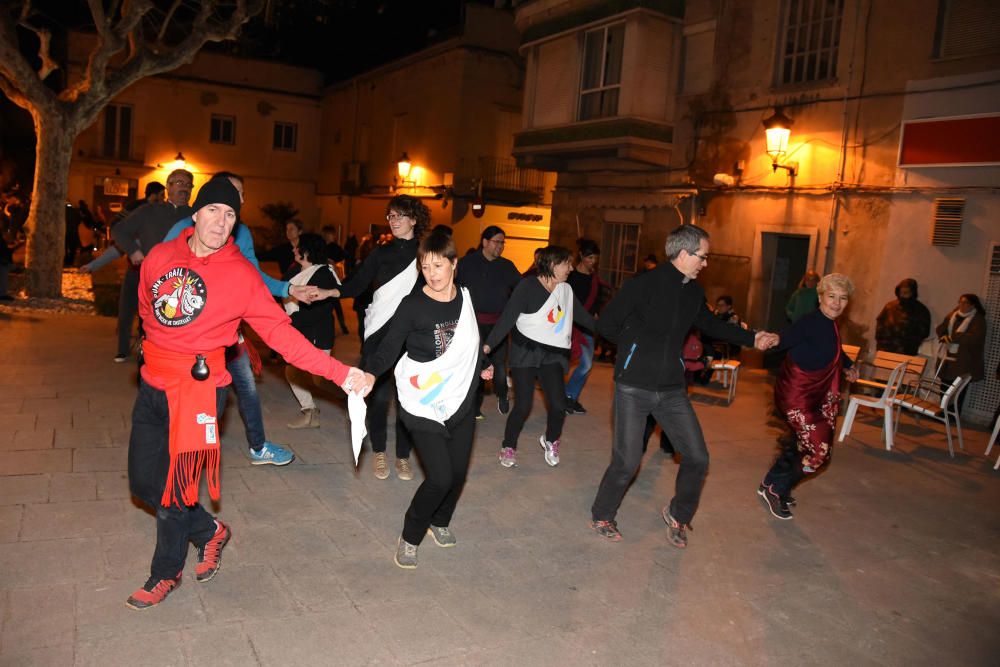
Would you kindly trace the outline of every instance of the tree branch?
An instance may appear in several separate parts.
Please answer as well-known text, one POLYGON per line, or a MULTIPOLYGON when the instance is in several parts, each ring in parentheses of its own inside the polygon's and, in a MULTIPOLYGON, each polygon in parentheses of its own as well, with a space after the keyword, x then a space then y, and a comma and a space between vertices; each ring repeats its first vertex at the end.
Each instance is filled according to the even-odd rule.
POLYGON ((166 15, 156 38, 156 42, 159 46, 162 43, 171 21, 175 13, 184 0, 175 0, 166 15))
MULTIPOLYGON (((8 86, 13 85, 19 93, 12 95, 5 93, 13 101, 24 108, 51 106, 55 101, 55 96, 51 90, 44 85, 39 75, 20 52, 16 26, 8 10, 0 8, 0 75, 5 79, 8 86)), ((20 14, 24 17, 30 10, 30 2, 25 2, 22 6, 20 14)))

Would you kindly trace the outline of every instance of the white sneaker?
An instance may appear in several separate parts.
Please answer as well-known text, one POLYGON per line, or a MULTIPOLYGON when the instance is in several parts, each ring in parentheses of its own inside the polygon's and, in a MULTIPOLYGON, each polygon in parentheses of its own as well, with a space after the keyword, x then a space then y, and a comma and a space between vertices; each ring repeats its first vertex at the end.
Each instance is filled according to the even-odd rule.
POLYGON ((550 442, 546 440, 544 434, 539 437, 540 444, 544 451, 544 457, 546 462, 549 466, 556 467, 559 463, 559 450, 560 440, 550 442))

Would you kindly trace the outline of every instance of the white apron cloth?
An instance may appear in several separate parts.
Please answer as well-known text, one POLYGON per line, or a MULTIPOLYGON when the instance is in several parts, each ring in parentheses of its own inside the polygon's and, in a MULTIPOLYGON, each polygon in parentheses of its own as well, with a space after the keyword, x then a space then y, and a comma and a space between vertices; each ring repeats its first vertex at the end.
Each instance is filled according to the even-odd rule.
MULTIPOLYGON (((312 278, 316 271, 327 266, 326 264, 315 264, 307 268, 302 270, 289 280, 290 285, 307 285, 312 278)), ((283 303, 286 313, 290 316, 300 309, 298 300, 291 296, 287 296, 283 303)), ((337 285, 341 285, 341 282, 332 268, 330 271, 334 278, 337 285)))
POLYGON ((406 268, 374 292, 372 303, 366 308, 364 324, 364 336, 366 340, 388 322, 394 314, 403 298, 411 292, 417 280, 418 274, 415 258, 406 268))
POLYGON ((573 291, 567 283, 558 283, 550 294, 540 310, 534 313, 524 313, 519 316, 516 322, 516 328, 524 335, 532 340, 548 346, 569 349, 571 345, 571 337, 573 318, 573 291))
MULTIPOLYGON (((970 312, 956 328, 955 323, 959 315, 957 310, 950 315, 947 328, 949 337, 953 336, 957 333, 963 333, 967 330, 972 319, 975 314, 975 311, 970 312)), ((959 347, 959 343, 951 343, 948 347, 948 353, 953 355, 958 353, 959 347)))
POLYGON ((411 359, 408 354, 404 354, 396 366, 394 372, 400 406, 410 414, 437 422, 442 424, 457 412, 467 397, 473 378, 478 371, 480 344, 478 329, 470 295, 466 288, 461 288, 463 302, 460 316, 452 339, 446 351, 434 360, 426 362, 418 362, 411 359))

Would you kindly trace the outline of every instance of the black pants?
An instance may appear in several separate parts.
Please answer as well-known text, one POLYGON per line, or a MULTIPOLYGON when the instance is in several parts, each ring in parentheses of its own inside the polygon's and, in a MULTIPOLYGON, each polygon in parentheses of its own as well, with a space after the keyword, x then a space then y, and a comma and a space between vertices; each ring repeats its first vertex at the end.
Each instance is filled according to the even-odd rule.
POLYGON ((333 300, 333 309, 337 320, 343 333, 347 333, 348 331, 342 306, 339 298, 333 300))
POLYGON ((597 520, 614 520, 627 488, 636 474, 642 459, 642 438, 647 416, 651 414, 664 430, 674 448, 682 456, 675 485, 675 494, 670 503, 670 513, 680 524, 690 523, 697 509, 709 463, 709 455, 699 423, 690 402, 685 385, 658 391, 617 384, 614 397, 614 427, 612 460, 602 479, 592 507, 592 519, 597 520))
MULTIPOLYGON (((490 362, 493 366, 493 393, 500 399, 506 399, 508 395, 506 359, 509 345, 509 337, 505 337, 489 355, 490 362)), ((477 390, 476 399, 476 410, 481 413, 481 408, 484 398, 485 380, 480 380, 477 390)), ((486 341, 495 325, 478 323, 480 341, 486 341)))
MULTIPOLYGON (((375 385, 367 399, 368 409, 367 426, 373 452, 385 452, 387 445, 387 418, 389 406, 396 393, 394 375, 390 372, 384 374, 376 380, 375 385)), ((401 420, 397 400, 397 411, 395 429, 395 450, 397 458, 405 459, 409 457, 413 444, 411 434, 401 420)))
MULTIPOLYGON (((211 539, 216 529, 215 518, 200 505, 163 507, 161 501, 169 467, 169 412, 165 393, 148 385, 140 379, 138 392, 132 415, 132 426, 128 454, 128 469, 130 492, 156 512, 157 540, 150 571, 154 579, 173 579, 183 570, 189 541, 199 548, 211 539)), ((225 407, 226 388, 216 390, 217 415, 222 416, 225 407)))
POLYGON ((418 488, 405 515, 402 537, 409 544, 420 545, 430 525, 445 527, 449 525, 466 480, 470 460, 475 424, 475 412, 469 409, 467 414, 445 434, 414 430, 411 434, 426 475, 425 479, 418 488))
POLYGON ((789 431, 778 439, 780 450, 773 465, 763 480, 763 485, 770 485, 773 491, 782 499, 787 499, 791 491, 806 475, 803 469, 802 453, 798 450, 795 434, 789 431))
POLYGON ((547 420, 545 438, 552 443, 560 438, 565 418, 566 399, 563 367, 559 364, 547 364, 539 367, 511 367, 510 373, 513 380, 514 396, 514 403, 506 423, 503 441, 503 447, 517 448, 517 441, 532 407, 535 381, 537 377, 547 404, 547 420))
MULTIPOLYGON (((657 423, 651 414, 647 416, 643 434, 642 452, 645 453, 648 446, 648 442, 655 430, 657 423)), ((672 444, 670 442, 665 430, 661 428, 660 433, 660 449, 666 453, 673 454, 674 452, 672 444)))

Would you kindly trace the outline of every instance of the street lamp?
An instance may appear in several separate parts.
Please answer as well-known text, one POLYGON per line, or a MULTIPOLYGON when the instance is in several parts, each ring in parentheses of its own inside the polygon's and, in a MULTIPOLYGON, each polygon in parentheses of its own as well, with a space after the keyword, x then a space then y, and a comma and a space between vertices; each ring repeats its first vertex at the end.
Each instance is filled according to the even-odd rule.
POLYGON ((765 130, 766 140, 766 152, 771 157, 773 172, 776 172, 779 168, 787 170, 790 176, 794 177, 798 167, 798 162, 789 162, 783 165, 778 161, 787 154, 790 128, 794 121, 785 115, 781 107, 776 107, 772 115, 762 121, 765 130))
POLYGON ((401 185, 405 186, 407 182, 414 183, 410 179, 412 164, 407 153, 404 151, 397 163, 397 169, 398 179, 401 185))

